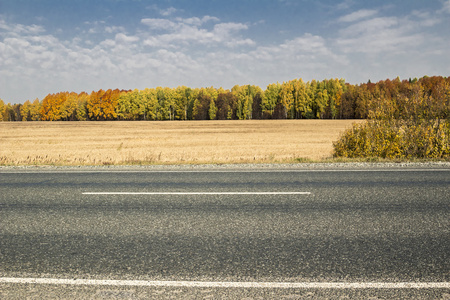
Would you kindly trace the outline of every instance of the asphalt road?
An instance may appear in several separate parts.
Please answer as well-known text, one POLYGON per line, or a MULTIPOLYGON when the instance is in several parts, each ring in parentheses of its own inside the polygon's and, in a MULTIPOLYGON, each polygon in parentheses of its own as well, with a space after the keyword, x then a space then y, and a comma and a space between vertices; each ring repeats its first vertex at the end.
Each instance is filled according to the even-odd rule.
MULTIPOLYGON (((39 171, 0 171, 0 278, 49 278, 235 282, 450 282, 450 169, 380 169, 372 170, 351 169, 303 170, 258 169, 147 171, 67 171, 61 170, 39 171)), ((143 287, 109 287, 0 283, 0 298, 13 298, 17 296, 78 298, 81 294, 96 298, 144 298, 148 297, 207 298, 211 296, 228 298, 329 297, 341 296, 353 298, 368 297, 441 298, 450 297, 450 289, 322 289, 143 287)))

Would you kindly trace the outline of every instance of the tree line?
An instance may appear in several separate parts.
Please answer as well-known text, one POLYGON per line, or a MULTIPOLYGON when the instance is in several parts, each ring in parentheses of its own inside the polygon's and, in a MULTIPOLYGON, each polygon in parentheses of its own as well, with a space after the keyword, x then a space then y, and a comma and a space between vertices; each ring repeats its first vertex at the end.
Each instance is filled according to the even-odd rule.
POLYGON ((427 117, 448 119, 450 115, 450 78, 438 76, 430 77, 426 76, 418 79, 401 80, 397 78, 393 80, 388 79, 374 83, 369 82, 353 86, 342 79, 333 79, 305 82, 301 79, 295 79, 287 82, 270 84, 264 90, 254 85, 235 86, 230 90, 219 88, 191 88, 184 86, 173 88, 163 87, 129 90, 100 90, 89 93, 61 92, 54 94, 49 94, 42 100, 27 101, 23 104, 6 104, 0 98, 0 121, 76 121, 99 120, 167 120, 288 119, 364 119, 377 118, 377 114, 384 117, 397 118, 406 115, 411 116, 411 110, 417 110, 413 115, 419 118, 427 117), (410 104, 414 102, 430 108, 421 112, 420 106, 410 104))

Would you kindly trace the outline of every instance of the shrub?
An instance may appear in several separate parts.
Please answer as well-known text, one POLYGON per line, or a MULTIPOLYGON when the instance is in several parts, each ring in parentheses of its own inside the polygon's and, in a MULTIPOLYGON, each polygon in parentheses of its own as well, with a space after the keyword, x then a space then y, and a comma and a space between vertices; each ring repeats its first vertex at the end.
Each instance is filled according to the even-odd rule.
POLYGON ((362 158, 378 157, 392 159, 429 158, 450 158, 450 124, 449 120, 409 120, 395 119, 391 120, 381 119, 374 119, 361 124, 356 124, 342 135, 339 140, 333 143, 334 150, 333 157, 362 158))

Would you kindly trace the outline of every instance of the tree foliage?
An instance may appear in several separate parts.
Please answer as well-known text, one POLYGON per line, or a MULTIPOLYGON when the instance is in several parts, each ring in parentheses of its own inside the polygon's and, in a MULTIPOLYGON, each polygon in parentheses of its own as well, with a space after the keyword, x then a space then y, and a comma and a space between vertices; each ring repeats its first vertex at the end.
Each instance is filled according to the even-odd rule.
POLYGON ((43 100, 27 101, 23 104, 11 104, 0 101, 0 121, 74 121, 97 120, 177 120, 280 119, 370 119, 383 118, 387 119, 410 118, 416 119, 447 118, 449 114, 449 78, 436 76, 409 80, 389 79, 375 83, 368 82, 360 85, 350 85, 342 79, 327 79, 320 81, 305 82, 301 79, 294 79, 286 82, 269 84, 265 90, 253 85, 234 86, 230 91, 220 88, 191 88, 184 86, 173 88, 163 87, 129 90, 100 90, 87 93, 62 92, 47 95, 43 100))

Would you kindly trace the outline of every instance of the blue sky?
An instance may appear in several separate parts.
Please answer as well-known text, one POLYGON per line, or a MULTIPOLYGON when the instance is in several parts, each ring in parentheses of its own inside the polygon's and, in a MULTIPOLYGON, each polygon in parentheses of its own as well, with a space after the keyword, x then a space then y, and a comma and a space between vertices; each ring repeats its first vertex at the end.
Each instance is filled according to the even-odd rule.
POLYGON ((450 76, 450 0, 401 0, 397 1, 319 0, 173 0, 161 1, 127 0, 0 0, 0 98, 6 102, 19 103, 61 91, 90 92, 94 90, 113 88, 130 89, 162 86, 219 87, 230 89, 233 85, 255 84, 264 89, 268 84, 302 78, 306 81, 330 78, 343 78, 352 84, 398 77, 403 79, 431 75, 450 76))

